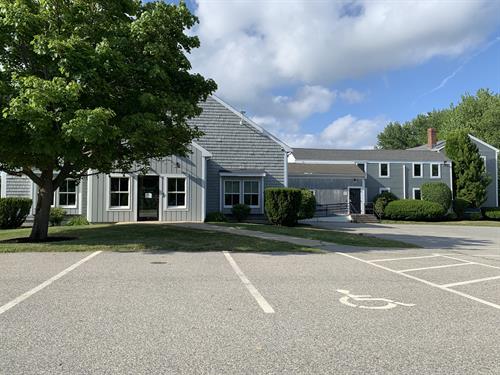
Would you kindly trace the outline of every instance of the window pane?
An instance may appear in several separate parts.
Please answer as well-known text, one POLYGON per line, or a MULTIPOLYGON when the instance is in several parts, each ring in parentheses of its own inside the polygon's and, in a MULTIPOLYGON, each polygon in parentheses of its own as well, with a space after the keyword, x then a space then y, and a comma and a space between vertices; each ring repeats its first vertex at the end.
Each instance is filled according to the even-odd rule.
POLYGON ((259 195, 256 194, 251 196, 252 197, 251 204, 253 206, 258 206, 259 204, 259 195))
POLYGON ((111 193, 110 200, 110 206, 115 207, 120 205, 119 202, 119 194, 117 193, 111 193))
POLYGON ((240 195, 238 194, 233 194, 232 197, 232 203, 233 205, 241 203, 240 202, 240 195))
POLYGON ((252 195, 248 194, 245 194, 244 199, 244 204, 249 205, 253 204, 251 203, 251 199, 252 195))
POLYGON ((224 205, 226 206, 230 206, 232 205, 231 196, 231 195, 226 194, 224 198, 224 205))
POLYGON ((381 175, 383 176, 387 176, 388 174, 388 164, 381 164, 381 175))
POLYGON ((76 192, 76 181, 74 180, 66 180, 67 184, 67 191, 70 192, 76 192))
POLYGON ((421 165, 419 164, 415 164, 414 167, 414 176, 421 176, 421 165))
POLYGON ((182 192, 186 191, 185 190, 185 180, 184 178, 175 179, 177 180, 177 191, 182 192))
POLYGON ((67 200, 68 195, 63 193, 59 195, 59 204, 62 205, 68 205, 67 200))
POLYGON ((364 163, 358 163, 357 165, 364 173, 365 171, 365 167, 364 163))
POLYGON ((415 199, 420 200, 421 198, 421 194, 420 189, 416 190, 415 191, 415 199))
POLYGON ((184 206, 185 204, 185 194, 181 193, 182 194, 177 194, 177 205, 180 206, 184 206))
POLYGON ((110 181, 110 190, 113 191, 118 191, 119 189, 119 178, 111 178, 110 181))
POLYGON ((120 178, 120 191, 123 191, 127 192, 128 190, 128 178, 120 178))
POLYGON ((119 194, 120 200, 120 206, 128 206, 128 193, 121 193, 119 194))
POLYGON ((439 165, 435 164, 433 164, 432 167, 432 176, 438 176, 439 174, 439 165))
POLYGON ((67 196, 66 194, 67 200, 67 204, 68 206, 72 206, 76 205, 76 194, 68 194, 67 196))

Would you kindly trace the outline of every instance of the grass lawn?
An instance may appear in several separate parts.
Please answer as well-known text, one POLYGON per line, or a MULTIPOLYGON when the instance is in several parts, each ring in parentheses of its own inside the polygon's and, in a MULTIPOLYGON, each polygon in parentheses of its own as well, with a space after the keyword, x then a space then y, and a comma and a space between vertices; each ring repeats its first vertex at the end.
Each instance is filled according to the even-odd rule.
POLYGON ((400 241, 384 239, 365 235, 347 233, 340 231, 329 230, 305 225, 301 225, 294 227, 280 227, 267 224, 232 223, 210 223, 217 225, 230 226, 238 228, 264 232, 291 236, 334 243, 344 245, 363 247, 390 248, 418 248, 419 246, 400 241))
MULTIPOLYGON (((282 242, 265 240, 244 236, 208 231, 202 231, 163 224, 103 224, 97 225, 58 227, 51 227, 48 235, 78 237, 77 239, 67 241, 43 243, 0 243, 0 253, 9 252, 77 251, 95 251, 99 250, 112 251, 211 251, 272 252, 321 252, 321 250, 282 242)), ((29 236, 30 228, 12 230, 0 230, 0 241, 9 239, 29 236)))
POLYGON ((381 223, 384 224, 409 224, 432 225, 439 225, 462 226, 473 226, 494 227, 500 227, 500 221, 484 220, 472 220, 454 221, 432 222, 407 221, 382 220, 381 223))

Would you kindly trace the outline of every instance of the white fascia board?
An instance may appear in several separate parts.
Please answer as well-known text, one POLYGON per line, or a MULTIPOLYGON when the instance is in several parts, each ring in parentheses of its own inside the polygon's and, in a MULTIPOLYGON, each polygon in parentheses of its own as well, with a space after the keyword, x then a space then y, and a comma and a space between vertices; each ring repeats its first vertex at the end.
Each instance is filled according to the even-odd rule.
POLYGON ((232 112, 237 115, 237 116, 259 132, 272 140, 283 148, 287 152, 293 152, 292 148, 273 135, 263 128, 257 124, 249 118, 215 95, 211 95, 212 98, 232 112))
POLYGON ((493 150, 498 153, 500 150, 489 144, 474 136, 470 134, 467 135, 473 140, 493 150))
POLYGON ((193 147, 194 147, 200 151, 202 155, 202 157, 209 158, 213 157, 212 156, 212 154, 204 148, 195 142, 193 141, 192 143, 193 147))
POLYGON ((222 177, 265 177, 266 175, 266 173, 237 173, 225 172, 221 172, 218 174, 222 177))
POLYGON ((398 161, 376 160, 319 160, 295 160, 295 163, 300 164, 346 164, 369 163, 375 164, 382 163, 395 163, 393 164, 402 163, 427 163, 446 164, 451 162, 451 160, 437 161, 431 161, 427 160, 421 161, 414 161, 410 160, 406 161, 398 161))

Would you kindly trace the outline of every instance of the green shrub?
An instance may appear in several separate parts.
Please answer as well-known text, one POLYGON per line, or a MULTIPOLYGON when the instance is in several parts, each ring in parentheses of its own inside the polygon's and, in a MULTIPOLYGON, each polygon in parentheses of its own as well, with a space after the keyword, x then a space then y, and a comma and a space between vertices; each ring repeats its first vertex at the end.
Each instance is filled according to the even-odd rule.
POLYGON ((269 188, 265 190, 265 212, 269 222, 275 225, 279 225, 292 226, 296 225, 298 218, 298 214, 300 209, 302 193, 300 189, 288 188, 269 188))
POLYGON ((451 205, 452 199, 452 195, 451 190, 445 183, 439 182, 429 182, 421 185, 421 196, 422 200, 432 202, 438 203, 442 205, 445 211, 448 211, 451 205))
POLYGON ((32 204, 32 199, 26 198, 8 197, 10 198, 0 198, 0 228, 5 229, 14 229, 20 227, 24 222, 30 211, 32 204))
POLYGON ((301 189, 301 202, 298 217, 299 220, 313 218, 316 210, 316 199, 313 192, 307 189, 301 189))
POLYGON ((238 222, 245 221, 243 220, 247 219, 251 211, 251 209, 248 205, 244 204, 234 204, 232 208, 232 213, 238 222))
POLYGON ((461 198, 456 198, 453 202, 453 210, 456 214, 458 218, 459 219, 463 219, 465 216, 465 212, 467 208, 471 207, 471 202, 461 198))
POLYGON ((89 223, 86 217, 82 216, 74 216, 70 218, 70 220, 65 224, 68 226, 74 226, 85 225, 89 225, 89 223))
POLYGON ((420 200, 398 200, 389 203, 385 209, 384 217, 394 220, 428 221, 434 221, 443 218, 446 212, 441 204, 437 203, 420 200))
POLYGON ((480 212, 471 212, 469 215, 469 219, 473 221, 478 221, 483 219, 483 214, 480 212))
POLYGON ((488 208, 484 208, 483 211, 483 215, 486 219, 493 220, 500 220, 500 207, 492 207, 488 208))
POLYGON ((380 218, 384 217, 384 212, 386 207, 389 203, 398 199, 393 193, 386 191, 375 196, 373 200, 374 204, 373 208, 374 210, 375 215, 380 218))
POLYGON ((226 222, 228 221, 226 216, 221 212, 211 212, 206 215, 205 222, 226 222))
POLYGON ((60 226, 66 214, 66 211, 63 209, 58 207, 54 207, 50 209, 49 220, 50 224, 53 226, 60 226))

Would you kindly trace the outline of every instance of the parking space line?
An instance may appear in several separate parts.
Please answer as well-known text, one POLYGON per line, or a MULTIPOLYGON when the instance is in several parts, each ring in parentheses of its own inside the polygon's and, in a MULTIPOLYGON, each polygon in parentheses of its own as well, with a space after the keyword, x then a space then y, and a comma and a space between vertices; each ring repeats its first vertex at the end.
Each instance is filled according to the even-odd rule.
POLYGON ((440 256, 435 254, 433 255, 424 256, 410 257, 392 258, 381 259, 371 260, 368 262, 384 262, 389 261, 406 260, 419 259, 428 258, 432 258, 440 256))
POLYGON ((471 280, 460 282, 451 283, 447 284, 442 284, 441 286, 446 288, 463 285, 467 285, 469 284, 487 281, 493 280, 500 279, 500 276, 492 276, 494 277, 490 277, 479 279, 471 280))
POLYGON ((370 265, 402 276, 425 284, 436 288, 445 291, 458 295, 463 297, 483 304, 500 310, 500 305, 484 300, 462 292, 425 280, 406 273, 389 268, 379 264, 373 263, 369 261, 353 256, 349 254, 340 252, 336 252, 335 254, 341 255, 370 265))
POLYGON ((469 262, 467 263, 458 263, 446 265, 433 266, 427 267, 415 268, 411 269, 397 270, 400 272, 410 272, 423 270, 434 269, 444 268, 460 266, 471 265, 477 264, 473 262, 469 262))
POLYGON ((236 274, 240 279, 265 313, 271 314, 276 312, 275 311, 245 275, 232 257, 227 251, 223 251, 223 253, 236 274))
MULTIPOLYGON (((486 267, 498 269, 500 269, 500 267, 487 264, 478 262, 474 262, 474 264, 479 265, 486 267)), ((464 262, 468 262, 468 261, 453 257, 446 255, 441 255, 441 256, 446 258, 460 261, 464 262)))
POLYGON ((61 278, 81 265, 96 256, 103 251, 96 251, 67 268, 39 285, 16 298, 15 299, 0 307, 0 315, 4 313, 23 301, 27 299, 31 296, 45 288, 54 282, 61 278))

